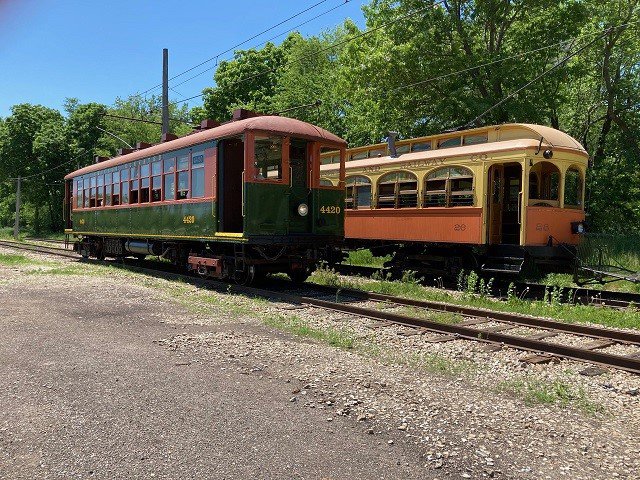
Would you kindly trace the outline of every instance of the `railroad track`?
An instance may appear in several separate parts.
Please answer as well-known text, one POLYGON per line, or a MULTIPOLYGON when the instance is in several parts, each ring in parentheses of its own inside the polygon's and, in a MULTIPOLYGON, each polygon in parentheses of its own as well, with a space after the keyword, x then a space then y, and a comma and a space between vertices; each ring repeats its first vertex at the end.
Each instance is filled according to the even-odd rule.
POLYGON ((64 244, 68 243, 64 240, 52 239, 43 238, 39 238, 25 237, 24 241, 33 242, 45 243, 60 244, 64 244))
POLYGON ((54 255, 76 259, 80 259, 79 256, 68 248, 54 247, 47 247, 39 245, 7 240, 0 240, 0 246, 39 253, 54 255))
MULTIPOLYGON (((565 303, 588 305, 616 308, 627 308, 633 306, 640 307, 640 293, 613 291, 580 287, 564 287, 561 292, 565 303)), ((531 282, 512 282, 519 298, 530 300, 542 300, 555 287, 531 282)), ((388 269, 373 267, 343 264, 338 264, 333 267, 339 274, 369 277, 380 272, 384 275, 392 272, 388 269)), ((510 282, 500 281, 495 284, 501 289, 495 298, 505 298, 505 294, 510 282)), ((455 285, 443 283, 450 290, 455 290, 455 285)))
MULTIPOLYGON (((396 325, 412 328, 416 334, 429 334, 428 341, 436 342, 462 339, 490 344, 493 349, 508 347, 531 352, 528 363, 541 363, 559 357, 640 374, 640 333, 622 331, 581 324, 569 324, 548 319, 439 302, 416 300, 369 292, 311 285, 306 285, 301 295, 278 290, 226 284, 215 280, 204 279, 158 269, 105 261, 94 261, 101 264, 110 264, 165 278, 186 280, 196 285, 221 291, 237 293, 273 299, 296 305, 300 308, 314 307, 330 311, 344 313, 356 320, 361 319, 376 320, 379 328, 396 325), (444 312, 461 317, 458 323, 444 323, 421 316, 391 311, 408 307, 417 309, 426 314, 430 312, 444 312), (559 335, 569 335, 582 341, 579 346, 548 341, 559 335), (629 352, 625 355, 603 351, 611 346, 620 346, 629 352), (373 308, 362 306, 362 302, 377 302, 383 308, 373 308), (529 333, 513 334, 519 330, 524 330, 529 333)), ((8 241, 0 241, 0 246, 33 251, 80 259, 77 255, 58 248, 45 248, 8 241)))
MULTIPOLYGON (((566 303, 589 305, 617 308, 627 308, 631 306, 640 307, 640 293, 611 291, 581 287, 570 288, 566 286, 562 291, 566 303)), ((520 298, 530 300, 543 300, 548 291, 552 291, 553 287, 542 284, 523 282, 512 282, 520 298)), ((384 275, 391 272, 385 268, 344 264, 339 264, 334 267, 337 272, 346 275, 369 277, 380 272, 384 275)), ((28 241, 42 243, 65 244, 65 240, 61 240, 37 238, 24 238, 28 241)), ((505 282, 498 282, 499 289, 505 292, 509 284, 505 282)), ((500 292, 494 298, 505 298, 504 292, 500 292)), ((451 290, 455 289, 455 285, 444 285, 451 290)))

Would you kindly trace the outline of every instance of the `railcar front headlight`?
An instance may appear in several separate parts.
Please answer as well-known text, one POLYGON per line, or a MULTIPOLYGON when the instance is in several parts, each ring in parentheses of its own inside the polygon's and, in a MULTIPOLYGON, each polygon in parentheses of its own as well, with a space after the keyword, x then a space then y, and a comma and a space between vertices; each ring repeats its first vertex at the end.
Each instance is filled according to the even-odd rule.
POLYGON ((572 222, 571 225, 571 229, 573 234, 584 234, 586 231, 586 227, 584 223, 585 222, 572 222))
POLYGON ((305 216, 308 214, 308 205, 304 203, 303 203, 299 205, 297 210, 299 215, 304 217, 305 216))

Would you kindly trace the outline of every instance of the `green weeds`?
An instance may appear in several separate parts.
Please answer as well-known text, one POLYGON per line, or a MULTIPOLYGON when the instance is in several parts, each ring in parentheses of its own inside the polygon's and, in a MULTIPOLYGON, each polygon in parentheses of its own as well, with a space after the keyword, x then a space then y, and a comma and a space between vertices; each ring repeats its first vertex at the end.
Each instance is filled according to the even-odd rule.
POLYGON ((388 255, 380 257, 374 256, 370 249, 361 249, 359 250, 350 251, 346 263, 351 265, 362 266, 369 266, 373 267, 382 268, 387 261, 391 260, 391 255, 388 255))
POLYGON ((40 263, 35 260, 19 254, 0 254, 0 264, 6 266, 21 266, 32 265, 40 263))
POLYGON ((445 290, 426 287, 411 282, 393 281, 386 279, 346 279, 327 269, 319 269, 310 277, 310 281, 318 284, 347 289, 355 289, 421 300, 445 302, 494 310, 535 316, 548 317, 571 323, 594 323, 607 326, 623 328, 640 328, 640 309, 630 308, 619 310, 588 305, 573 305, 560 302, 563 297, 569 295, 569 292, 564 292, 558 287, 549 289, 547 301, 537 301, 521 300, 514 284, 508 290, 508 301, 499 301, 489 298, 486 292, 490 283, 484 284, 484 294, 477 293, 482 283, 472 279, 471 286, 466 282, 466 290, 458 294, 452 293, 445 290), (472 288, 475 293, 471 294, 472 288))
POLYGON ((582 387, 576 387, 560 380, 548 381, 528 377, 526 378, 501 382, 498 386, 498 391, 511 394, 523 400, 526 405, 531 406, 539 404, 553 404, 565 408, 569 406, 573 406, 586 413, 590 414, 603 413, 605 410, 603 406, 590 399, 582 387))
POLYGON ((349 350, 354 348, 355 342, 355 337, 351 332, 330 328, 319 329, 312 327, 304 320, 296 316, 287 316, 279 314, 274 314, 262 319, 266 325, 291 333, 298 336, 311 338, 328 344, 335 347, 349 350))

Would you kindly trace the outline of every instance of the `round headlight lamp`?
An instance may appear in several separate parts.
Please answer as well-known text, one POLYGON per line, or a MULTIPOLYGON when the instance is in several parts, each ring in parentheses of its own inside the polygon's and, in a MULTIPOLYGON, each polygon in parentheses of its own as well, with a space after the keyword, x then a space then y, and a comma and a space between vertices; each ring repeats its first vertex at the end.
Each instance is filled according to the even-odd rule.
POLYGON ((580 223, 577 226, 577 232, 578 234, 582 234, 586 231, 585 230, 584 224, 580 223))
POLYGON ((305 216, 308 214, 308 205, 304 203, 303 203, 299 205, 297 210, 299 215, 304 217, 305 216))

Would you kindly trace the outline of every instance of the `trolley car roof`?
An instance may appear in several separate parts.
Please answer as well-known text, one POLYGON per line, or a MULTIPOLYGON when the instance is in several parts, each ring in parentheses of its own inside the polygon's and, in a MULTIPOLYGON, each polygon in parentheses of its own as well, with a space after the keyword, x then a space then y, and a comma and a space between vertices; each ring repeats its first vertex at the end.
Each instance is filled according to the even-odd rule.
MULTIPOLYGON (((396 157, 384 156, 347 161, 346 169, 356 169, 380 165, 382 161, 386 165, 432 158, 450 158, 460 156, 479 155, 504 151, 536 149, 540 146, 542 150, 549 148, 567 151, 584 157, 586 162, 588 154, 582 145, 570 135, 551 127, 533 124, 517 124, 516 123, 491 126, 455 132, 451 132, 413 139, 399 140, 398 144, 434 139, 445 139, 449 137, 501 130, 523 130, 521 135, 505 140, 500 140, 456 147, 440 148, 401 154, 396 157)), ((386 144, 377 144, 350 149, 347 153, 352 152, 386 147, 386 144)), ((339 169, 339 164, 325 164, 320 166, 322 171, 330 171, 339 169)))
POLYGON ((130 162, 203 143, 209 141, 241 134, 247 131, 256 131, 271 134, 287 135, 304 138, 323 140, 331 146, 337 148, 346 146, 346 141, 326 130, 311 124, 292 118, 276 116, 260 116, 241 120, 235 121, 159 144, 79 169, 66 175, 65 180, 92 172, 102 170, 130 162))

